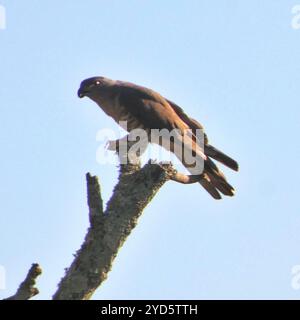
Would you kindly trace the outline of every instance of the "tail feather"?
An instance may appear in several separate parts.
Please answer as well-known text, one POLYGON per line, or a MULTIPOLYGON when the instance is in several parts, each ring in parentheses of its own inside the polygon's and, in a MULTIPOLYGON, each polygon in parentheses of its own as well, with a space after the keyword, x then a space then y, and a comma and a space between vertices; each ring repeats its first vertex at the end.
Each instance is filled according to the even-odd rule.
POLYGON ((207 173, 211 182, 215 188, 216 188, 222 193, 225 195, 229 196, 233 196, 235 191, 233 187, 228 183, 223 173, 222 172, 215 164, 212 160, 208 158, 205 162, 205 170, 207 173))
MULTIPOLYGON (((198 158, 196 159, 204 161, 204 169, 202 174, 195 173, 195 166, 188 164, 182 156, 181 152, 177 153, 177 148, 173 147, 178 144, 181 145, 183 141, 183 137, 179 135, 175 141, 174 140, 174 145, 170 145, 170 150, 180 159, 183 164, 192 175, 199 175, 199 182, 214 199, 220 199, 222 198, 221 194, 228 196, 234 196, 234 189, 227 181, 225 176, 213 161, 208 157, 211 157, 219 161, 234 170, 238 170, 238 166, 237 162, 215 148, 209 145, 205 144, 204 150, 199 146, 191 141, 188 140, 189 136, 185 137, 187 142, 192 142, 190 143, 185 143, 185 148, 190 148, 191 152, 192 150, 198 158)), ((167 144, 162 144, 167 146, 167 144)))
POLYGON ((206 174, 203 174, 200 179, 199 182, 205 189, 214 199, 219 200, 222 198, 219 192, 218 191, 211 182, 209 178, 206 174))
POLYGON ((208 144, 206 145, 205 146, 205 154, 210 157, 220 162, 233 170, 238 171, 239 167, 237 162, 233 159, 228 156, 221 151, 214 147, 208 144))
POLYGON ((212 174, 208 174, 212 184, 216 188, 223 194, 227 196, 233 196, 234 194, 234 190, 232 186, 226 182, 219 180, 216 176, 212 174))

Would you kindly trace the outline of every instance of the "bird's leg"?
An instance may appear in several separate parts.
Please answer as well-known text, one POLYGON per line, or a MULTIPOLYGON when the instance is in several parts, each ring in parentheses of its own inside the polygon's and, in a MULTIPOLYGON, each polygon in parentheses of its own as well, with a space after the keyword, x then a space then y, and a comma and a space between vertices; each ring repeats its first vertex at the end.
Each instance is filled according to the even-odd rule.
MULTIPOLYGON (((107 150, 114 151, 118 153, 122 147, 127 149, 127 152, 131 152, 133 148, 137 143, 137 141, 132 141, 132 138, 131 140, 130 135, 128 135, 116 140, 108 140, 107 144, 106 145, 107 150)), ((133 150, 135 151, 139 154, 137 155, 140 156, 145 152, 147 146, 147 142, 143 143, 141 143, 140 148, 133 150)))
POLYGON ((108 140, 108 141, 106 145, 107 150, 118 152, 119 148, 120 140, 125 139, 123 138, 127 138, 127 136, 125 137, 121 138, 123 139, 113 140, 108 140))
POLYGON ((146 149, 148 144, 148 140, 147 139, 139 138, 139 141, 135 141, 137 140, 135 136, 131 136, 130 133, 129 134, 117 140, 111 140, 107 142, 107 149, 113 151, 115 151, 119 156, 121 164, 127 164, 128 162, 132 164, 135 164, 139 162, 139 157, 144 153, 146 149))

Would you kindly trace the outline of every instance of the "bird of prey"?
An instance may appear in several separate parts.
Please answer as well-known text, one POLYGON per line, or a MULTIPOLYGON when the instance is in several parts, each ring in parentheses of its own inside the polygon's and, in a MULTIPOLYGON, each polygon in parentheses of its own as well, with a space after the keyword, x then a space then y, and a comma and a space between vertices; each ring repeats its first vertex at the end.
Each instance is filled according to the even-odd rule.
MULTIPOLYGON (((82 82, 78 91, 79 98, 88 97, 98 104, 103 111, 117 122, 123 121, 127 121, 127 131, 129 132, 137 128, 146 130, 157 129, 178 130, 181 132, 188 130, 192 131, 192 142, 190 147, 194 153, 203 160, 203 170, 199 176, 199 182, 214 199, 221 199, 221 194, 228 196, 234 196, 234 188, 227 181, 224 175, 211 158, 216 160, 233 170, 238 171, 238 163, 234 160, 216 148, 209 144, 207 136, 202 125, 194 119, 188 116, 181 107, 154 91, 150 89, 127 82, 115 80, 113 80, 100 76, 86 79, 82 82), (196 143, 194 138, 196 130, 200 130, 203 134, 204 142, 201 144, 196 143)), ((190 172, 193 172, 192 167, 183 161, 181 161, 190 172)), ((174 152, 174 148, 170 147, 170 151, 174 152)))

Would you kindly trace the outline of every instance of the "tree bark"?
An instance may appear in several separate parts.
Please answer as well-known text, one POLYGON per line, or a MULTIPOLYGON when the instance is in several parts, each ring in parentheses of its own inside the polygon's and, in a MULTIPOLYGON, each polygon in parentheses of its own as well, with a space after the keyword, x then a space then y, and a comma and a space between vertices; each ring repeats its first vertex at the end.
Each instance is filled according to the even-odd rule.
POLYGON ((88 205, 89 207, 90 227, 81 248, 77 253, 75 259, 63 278, 60 283, 57 291, 52 298, 58 300, 89 300, 95 291, 107 277, 108 272, 111 270, 113 262, 126 239, 137 224, 138 219, 142 213, 144 209, 164 183, 169 179, 170 175, 173 171, 171 166, 166 166, 147 164, 141 169, 139 164, 134 165, 128 164, 120 166, 120 170, 119 181, 115 188, 112 196, 108 203, 105 212, 103 208, 99 184, 97 178, 87 174, 88 205))
MULTIPOLYGON (((89 210, 89 217, 90 225, 81 248, 77 252, 74 260, 59 284, 57 290, 53 296, 54 300, 88 300, 107 277, 114 260, 123 244, 135 226, 144 209, 167 180, 172 180, 185 184, 195 183, 199 181, 199 176, 187 176, 174 170, 171 164, 154 164, 150 161, 142 169, 138 154, 134 159, 130 153, 131 159, 128 163, 129 154, 119 152, 120 161, 119 180, 104 212, 99 182, 97 176, 86 175, 87 185, 87 199, 89 210)), ((14 299, 27 300, 39 293, 34 281, 41 272, 39 265, 34 264, 30 270, 25 281, 20 286, 16 294, 8 299, 14 299)), ((117 141, 109 143, 109 149, 118 151, 118 146, 125 141, 126 137, 117 141)))
POLYGON ((3 300, 28 300, 39 293, 39 291, 35 286, 37 277, 43 272, 38 264, 32 264, 32 265, 25 279, 20 285, 15 295, 5 299, 3 300))

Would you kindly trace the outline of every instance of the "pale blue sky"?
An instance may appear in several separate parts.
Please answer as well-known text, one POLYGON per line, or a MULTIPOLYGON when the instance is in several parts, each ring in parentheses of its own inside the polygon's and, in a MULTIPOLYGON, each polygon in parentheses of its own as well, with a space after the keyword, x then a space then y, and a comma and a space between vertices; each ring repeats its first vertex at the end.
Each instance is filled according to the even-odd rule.
POLYGON ((76 92, 82 79, 96 75, 130 81, 153 88, 182 106, 187 112, 204 124, 212 144, 225 151, 239 161, 241 170, 238 174, 225 169, 226 176, 237 189, 236 197, 217 202, 213 200, 197 185, 185 186, 170 182, 166 184, 145 211, 138 225, 118 255, 108 279, 93 297, 97 299, 161 299, 300 298, 300 292, 291 288, 291 267, 300 263, 299 170, 299 135, 300 31, 291 28, 292 7, 300 2, 286 0, 242 1, 224 0, 212 1, 146 0, 74 1, 0 0, 6 9, 7 30, 0 30, 0 102, 1 108, 0 131, 1 150, 0 219, 0 264, 7 269, 7 289, 0 291, 0 298, 12 294, 23 279, 32 262, 40 262, 44 272, 38 283, 41 293, 39 298, 50 298, 64 272, 73 259, 72 255, 80 246, 88 226, 86 199, 85 172, 99 175, 105 200, 109 198, 116 179, 117 168, 96 164, 96 152, 99 145, 95 135, 100 128, 118 128, 92 101, 77 99, 76 92))

